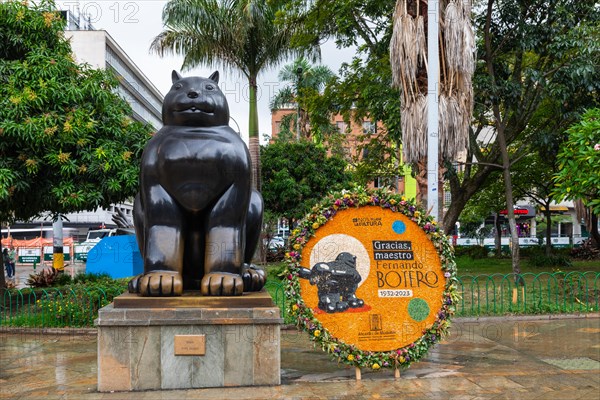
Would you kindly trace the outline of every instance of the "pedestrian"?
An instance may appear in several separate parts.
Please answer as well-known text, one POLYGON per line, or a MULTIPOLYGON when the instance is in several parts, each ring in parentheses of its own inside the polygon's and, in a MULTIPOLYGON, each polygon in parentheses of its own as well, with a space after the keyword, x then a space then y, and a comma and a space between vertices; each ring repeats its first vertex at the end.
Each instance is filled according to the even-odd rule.
POLYGON ((11 270, 10 261, 7 248, 4 248, 3 252, 2 253, 2 261, 4 265, 5 271, 8 278, 10 278, 10 274, 11 270))
POLYGON ((3 262, 5 266, 6 272, 8 278, 12 278, 15 274, 15 262, 16 262, 14 249, 10 248, 5 248, 3 251, 3 262))

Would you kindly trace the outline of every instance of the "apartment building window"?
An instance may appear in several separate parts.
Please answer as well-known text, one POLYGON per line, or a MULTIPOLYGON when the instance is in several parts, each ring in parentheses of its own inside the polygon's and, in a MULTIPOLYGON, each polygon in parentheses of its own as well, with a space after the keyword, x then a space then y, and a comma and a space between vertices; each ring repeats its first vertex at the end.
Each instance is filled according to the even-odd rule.
POLYGON ((370 121, 365 121, 362 123, 363 133, 363 134, 367 135, 371 135, 376 133, 376 124, 374 124, 370 121))
POLYGON ((451 203, 452 199, 451 194, 449 190, 446 190, 444 193, 444 205, 449 205, 451 203))
POLYGON ((345 122, 341 121, 337 121, 339 122, 336 122, 336 126, 339 133, 345 134, 346 132, 346 126, 345 122))

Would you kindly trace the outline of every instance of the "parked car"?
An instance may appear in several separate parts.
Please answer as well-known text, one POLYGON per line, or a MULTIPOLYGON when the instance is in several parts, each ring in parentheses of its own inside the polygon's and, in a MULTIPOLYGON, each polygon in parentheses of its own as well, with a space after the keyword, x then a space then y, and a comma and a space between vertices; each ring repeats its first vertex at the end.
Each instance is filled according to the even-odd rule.
POLYGON ((274 237, 270 239, 268 247, 270 251, 276 251, 278 250, 286 247, 286 242, 284 238, 280 236, 274 236, 274 237))

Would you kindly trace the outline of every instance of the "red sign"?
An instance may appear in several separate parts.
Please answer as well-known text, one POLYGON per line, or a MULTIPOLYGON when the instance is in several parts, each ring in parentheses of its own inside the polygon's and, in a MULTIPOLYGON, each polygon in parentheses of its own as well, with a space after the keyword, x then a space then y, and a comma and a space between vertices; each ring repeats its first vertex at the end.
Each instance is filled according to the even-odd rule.
MULTIPOLYGON (((529 214, 529 210, 525 209, 514 209, 514 215, 527 215, 529 214)), ((502 215, 506 215, 508 214, 508 210, 501 210, 500 213, 502 215)))

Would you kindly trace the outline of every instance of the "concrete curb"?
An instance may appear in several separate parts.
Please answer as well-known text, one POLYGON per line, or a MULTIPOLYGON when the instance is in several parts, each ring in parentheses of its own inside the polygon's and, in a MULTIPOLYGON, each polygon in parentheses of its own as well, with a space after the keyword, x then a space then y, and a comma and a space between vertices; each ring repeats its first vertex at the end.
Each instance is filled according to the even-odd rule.
MULTIPOLYGON (((530 315, 516 315, 494 316, 472 317, 458 317, 451 320, 452 323, 494 322, 499 320, 506 321, 536 321, 570 319, 596 319, 600 318, 600 313, 583 313, 581 314, 552 314, 530 315)), ((36 334, 59 335, 97 335, 97 328, 36 328, 14 327, 0 327, 0 334, 36 334)), ((281 326, 280 330, 299 330, 295 325, 287 324, 281 326)))
POLYGON ((14 327, 0 327, 0 334, 10 334, 53 335, 93 335, 97 335, 97 328, 36 328, 14 327))
POLYGON ((592 318, 590 319, 600 318, 600 313, 582 313, 578 314, 551 314, 529 315, 513 315, 493 316, 471 317, 460 317, 452 318, 450 322, 456 323, 487 322, 491 322, 499 320, 508 321, 539 321, 548 320, 571 319, 585 319, 592 318))

